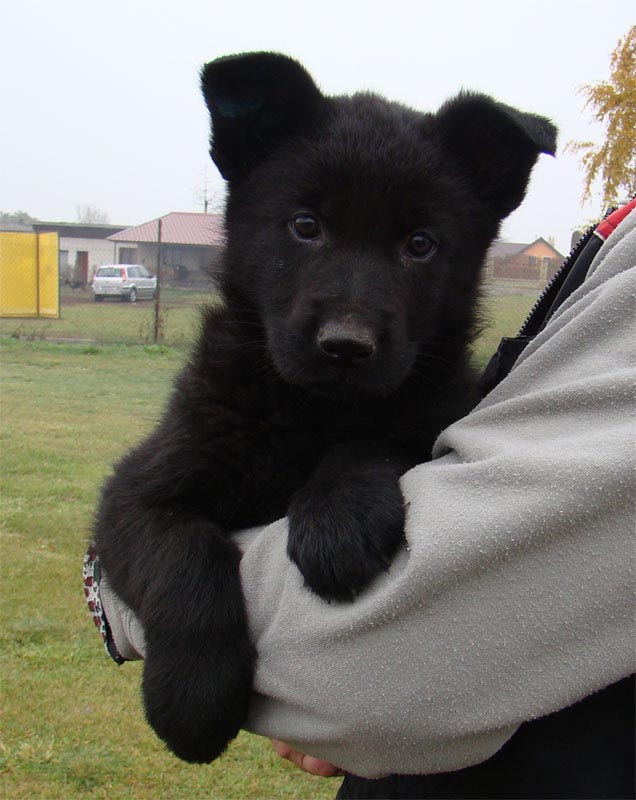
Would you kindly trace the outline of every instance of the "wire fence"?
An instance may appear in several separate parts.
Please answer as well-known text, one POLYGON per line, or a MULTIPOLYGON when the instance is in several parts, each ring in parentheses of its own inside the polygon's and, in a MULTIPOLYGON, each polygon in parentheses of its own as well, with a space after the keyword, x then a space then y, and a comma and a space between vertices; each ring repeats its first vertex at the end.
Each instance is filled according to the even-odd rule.
MULTIPOLYGON (((211 269, 187 269, 162 256, 161 247, 157 248, 155 257, 132 269, 130 264, 121 264, 127 271, 126 278, 129 288, 134 285, 134 295, 129 291, 120 292, 116 286, 97 293, 96 282, 104 265, 112 265, 115 256, 128 262, 129 255, 124 248, 114 253, 112 241, 105 241, 92 247, 90 264, 77 257, 70 266, 63 248, 59 254, 59 315, 40 316, 36 313, 24 315, 22 305, 11 311, 6 301, 17 294, 32 273, 16 261, 16 250, 6 246, 7 233, 0 233, 0 336, 93 344, 159 344, 186 349, 196 337, 202 304, 219 301, 211 269), (151 278, 150 284, 143 290, 135 269, 142 267, 151 278)), ((515 335, 541 290, 561 264, 560 259, 513 254, 506 256, 490 255, 484 271, 483 311, 487 324, 476 346, 476 359, 482 363, 495 350, 501 337, 515 335)))

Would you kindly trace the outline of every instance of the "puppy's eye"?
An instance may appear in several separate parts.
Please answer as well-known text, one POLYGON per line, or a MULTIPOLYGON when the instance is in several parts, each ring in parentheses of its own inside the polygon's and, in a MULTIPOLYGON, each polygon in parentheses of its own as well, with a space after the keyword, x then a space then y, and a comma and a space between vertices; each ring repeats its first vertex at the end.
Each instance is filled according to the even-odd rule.
POLYGON ((289 223, 294 233, 301 239, 308 240, 312 240, 316 239, 320 236, 321 230, 320 224, 314 215, 306 213, 301 213, 293 217, 289 223))
POLYGON ((433 257, 437 249, 437 243, 428 234, 421 232, 415 232, 408 240, 406 244, 405 251, 408 257, 425 261, 433 257))

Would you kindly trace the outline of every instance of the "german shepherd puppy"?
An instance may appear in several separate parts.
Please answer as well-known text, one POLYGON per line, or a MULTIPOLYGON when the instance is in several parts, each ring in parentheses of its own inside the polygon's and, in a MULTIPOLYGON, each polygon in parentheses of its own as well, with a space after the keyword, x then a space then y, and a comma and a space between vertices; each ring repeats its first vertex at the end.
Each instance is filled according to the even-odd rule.
POLYGON ((512 109, 480 94, 461 93, 435 113, 421 113, 366 93, 345 97, 326 97, 299 63, 281 54, 254 53, 217 59, 202 69, 202 88, 212 121, 211 156, 229 186, 225 217, 227 240, 221 283, 222 305, 208 308, 188 364, 176 380, 173 395, 155 432, 123 458, 103 489, 96 520, 95 545, 112 586, 142 621, 148 642, 142 689, 148 721, 175 754, 191 763, 214 760, 238 732, 247 714, 256 654, 248 638, 239 574, 240 553, 229 532, 289 515, 288 552, 309 589, 328 601, 352 600, 386 568, 403 539, 405 509, 398 479, 409 467, 428 459, 438 432, 470 410, 476 400, 475 379, 468 365, 470 342, 475 333, 480 268, 502 221, 522 201, 533 165, 541 152, 554 154, 556 130, 548 120, 512 109))

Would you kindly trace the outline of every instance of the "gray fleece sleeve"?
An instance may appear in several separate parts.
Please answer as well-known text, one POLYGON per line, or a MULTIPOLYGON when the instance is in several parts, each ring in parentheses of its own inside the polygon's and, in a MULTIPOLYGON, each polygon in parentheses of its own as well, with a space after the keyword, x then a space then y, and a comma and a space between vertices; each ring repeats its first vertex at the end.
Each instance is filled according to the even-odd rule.
MULTIPOLYGON (((528 347, 509 376, 467 417, 443 432, 436 445, 435 460, 411 470, 401 480, 408 508, 407 543, 390 568, 351 604, 325 603, 304 588, 298 570, 287 558, 285 520, 242 535, 242 577, 258 659, 254 699, 247 727, 362 776, 375 777, 392 772, 422 774, 463 768, 492 756, 524 721, 558 710, 634 671, 634 378, 634 294, 636 282, 636 213, 632 213, 598 254, 585 284, 566 302, 540 336, 528 347)), ((143 654, 143 634, 132 624, 126 624, 136 650, 143 654)))
POLYGON ((636 283, 636 214, 632 213, 597 256, 589 277, 524 354, 509 376, 466 418, 443 432, 436 445, 436 460, 409 471, 401 482, 408 505, 407 544, 390 569, 352 604, 325 603, 304 588, 298 571, 285 555, 285 521, 267 527, 247 545, 241 567, 252 632, 259 655, 254 699, 248 727, 362 776, 375 777, 389 772, 426 773, 459 769, 481 761, 495 753, 523 721, 558 710, 634 671, 634 287, 636 283))

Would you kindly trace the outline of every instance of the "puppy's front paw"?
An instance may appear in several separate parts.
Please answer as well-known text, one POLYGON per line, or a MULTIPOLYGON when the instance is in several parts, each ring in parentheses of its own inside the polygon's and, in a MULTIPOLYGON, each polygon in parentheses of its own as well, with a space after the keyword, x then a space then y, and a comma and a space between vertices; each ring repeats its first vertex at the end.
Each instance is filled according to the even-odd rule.
POLYGON ((388 569, 391 560, 404 536, 405 513, 403 497, 396 477, 371 473, 357 476, 355 483, 333 485, 328 492, 316 492, 316 486, 308 485, 295 494, 289 509, 289 532, 287 550, 289 556, 299 568, 307 586, 324 599, 351 600, 381 571, 388 569))
POLYGON ((223 637, 211 630, 208 641, 195 642, 161 639, 149 646, 145 663, 142 687, 147 720, 158 735, 179 758, 192 763, 207 763, 218 757, 239 731, 247 715, 253 676, 254 651, 246 636, 233 632, 223 637))

